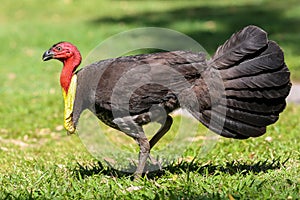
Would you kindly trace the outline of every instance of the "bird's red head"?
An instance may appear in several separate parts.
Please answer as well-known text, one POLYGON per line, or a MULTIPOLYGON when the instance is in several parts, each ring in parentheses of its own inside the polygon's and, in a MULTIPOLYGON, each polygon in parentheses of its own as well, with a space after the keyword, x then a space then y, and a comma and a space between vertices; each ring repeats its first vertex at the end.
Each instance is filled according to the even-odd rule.
POLYGON ((74 60, 76 57, 76 59, 79 63, 76 64, 79 65, 81 61, 81 57, 80 53, 77 48, 77 47, 72 44, 68 42, 60 42, 58 43, 53 45, 49 50, 44 53, 42 59, 45 61, 52 59, 56 59, 61 61, 64 62, 70 59, 74 60))
POLYGON ((51 59, 56 59, 62 62, 63 62, 64 66, 62 70, 60 78, 60 82, 62 87, 65 91, 67 94, 70 83, 73 74, 81 62, 81 55, 77 48, 72 44, 68 42, 59 42, 51 47, 49 50, 44 53, 42 57, 43 61, 47 61, 51 59))

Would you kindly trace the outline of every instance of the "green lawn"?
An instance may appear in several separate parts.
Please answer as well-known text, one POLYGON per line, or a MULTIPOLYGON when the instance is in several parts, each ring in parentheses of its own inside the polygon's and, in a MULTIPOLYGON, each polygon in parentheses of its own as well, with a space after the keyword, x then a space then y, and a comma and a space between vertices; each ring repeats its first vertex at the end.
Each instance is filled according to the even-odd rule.
MULTIPOLYGON (((151 173, 148 178, 132 181, 132 177, 118 172, 98 162, 87 150, 78 135, 67 136, 62 127, 63 107, 62 97, 58 79, 62 64, 54 61, 45 63, 41 60, 42 53, 55 43, 61 41, 69 41, 76 44, 84 57, 103 40, 117 33, 139 27, 164 27, 184 33, 196 40, 211 54, 234 32, 247 25, 252 24, 258 25, 267 31, 270 38, 278 42, 285 52, 286 62, 291 71, 293 81, 300 81, 300 2, 296 0, 277 1, 249 0, 238 1, 234 0, 214 1, 209 0, 195 1, 102 1, 57 0, 47 1, 28 0, 17 2, 2 0, 0 10, 0 163, 0 199, 35 199, 91 199, 95 198, 136 199, 146 198, 154 199, 297 199, 300 195, 300 133, 299 122, 300 106, 289 104, 277 123, 269 127, 267 134, 259 138, 239 141, 220 138, 208 152, 193 159, 203 140, 190 146, 181 159, 165 168, 162 173, 151 173)), ((175 133, 176 124, 166 138, 175 133)), ((198 130, 205 132, 206 129, 201 126, 198 130)), ((111 51, 119 47, 111 47, 111 51)))

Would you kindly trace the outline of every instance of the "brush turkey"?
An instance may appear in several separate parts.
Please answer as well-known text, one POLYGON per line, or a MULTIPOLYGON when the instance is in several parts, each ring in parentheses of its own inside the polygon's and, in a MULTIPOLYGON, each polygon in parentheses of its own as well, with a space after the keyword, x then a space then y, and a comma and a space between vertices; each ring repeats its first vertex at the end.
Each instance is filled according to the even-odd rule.
POLYGON ((290 73, 284 61, 283 51, 274 41, 268 40, 266 32, 258 27, 250 25, 231 36, 215 53, 210 59, 206 59, 204 52, 175 51, 120 57, 96 62, 76 71, 81 62, 81 55, 77 48, 69 42, 61 42, 54 45, 42 55, 43 60, 57 59, 63 63, 60 79, 65 104, 64 117, 64 125, 69 133, 74 133, 81 113, 84 109, 89 109, 102 121, 109 126, 119 130, 136 140, 140 148, 139 161, 135 174, 139 176, 144 172, 145 162, 150 156, 150 150, 170 128, 172 124, 172 118, 169 114, 180 107, 186 109, 198 120, 215 133, 228 138, 244 139, 264 135, 267 126, 276 122, 280 113, 284 110, 291 85, 290 80, 290 73), (162 126, 149 141, 144 132, 142 126, 150 122, 159 122, 162 126))

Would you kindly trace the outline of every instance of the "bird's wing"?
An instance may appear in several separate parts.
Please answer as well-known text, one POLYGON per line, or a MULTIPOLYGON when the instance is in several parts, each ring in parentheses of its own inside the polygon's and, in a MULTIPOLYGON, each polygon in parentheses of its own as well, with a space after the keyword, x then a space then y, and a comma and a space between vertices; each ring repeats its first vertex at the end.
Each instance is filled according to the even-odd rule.
POLYGON ((94 93, 95 97, 95 104, 109 110, 115 110, 119 112, 130 112, 131 115, 142 113, 148 111, 152 105, 162 103, 175 98, 185 89, 191 86, 195 80, 199 77, 201 73, 206 67, 205 53, 195 53, 183 51, 168 52, 130 56, 116 58, 98 62, 86 67, 78 73, 89 82, 93 82, 88 85, 98 85, 94 93))

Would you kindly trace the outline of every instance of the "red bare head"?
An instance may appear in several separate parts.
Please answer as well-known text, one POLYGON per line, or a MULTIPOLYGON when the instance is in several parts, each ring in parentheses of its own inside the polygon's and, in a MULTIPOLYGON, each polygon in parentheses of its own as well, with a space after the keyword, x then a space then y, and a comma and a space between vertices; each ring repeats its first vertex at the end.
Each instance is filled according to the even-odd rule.
POLYGON ((81 57, 80 53, 77 48, 77 47, 72 44, 68 42, 60 42, 56 44, 55 44, 47 51, 43 54, 43 60, 46 61, 52 59, 56 59, 61 61, 64 62, 67 60, 72 59, 72 60, 76 59, 79 63, 76 63, 78 67, 81 61, 81 57))
POLYGON ((70 83, 73 74, 78 66, 80 65, 81 61, 81 55, 77 48, 72 44, 68 42, 59 42, 51 47, 49 50, 44 53, 42 57, 43 61, 47 61, 51 59, 56 59, 62 62, 63 62, 64 66, 62 71, 61 73, 60 82, 62 87, 65 91, 67 94, 70 83))

